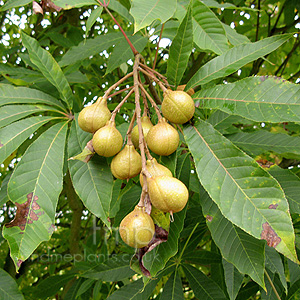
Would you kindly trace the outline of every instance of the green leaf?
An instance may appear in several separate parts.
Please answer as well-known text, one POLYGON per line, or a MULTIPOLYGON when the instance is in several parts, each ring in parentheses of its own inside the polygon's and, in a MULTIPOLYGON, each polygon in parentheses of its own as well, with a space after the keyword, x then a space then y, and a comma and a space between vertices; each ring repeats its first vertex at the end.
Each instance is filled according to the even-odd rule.
POLYGON ((244 286, 243 286, 239 292, 238 296, 237 296, 236 300, 243 300, 248 299, 252 296, 256 295, 258 290, 259 290, 259 287, 255 282, 251 281, 244 286))
POLYGON ((38 90, 33 89, 24 87, 15 87, 11 85, 7 84, 0 84, 0 107, 9 104, 18 104, 35 103, 46 104, 51 106, 55 106, 65 110, 64 106, 58 101, 53 97, 45 93, 38 90))
POLYGON ((24 298, 21 292, 19 291, 18 286, 15 280, 6 272, 2 269, 0 269, 0 298, 3 300, 24 300, 24 298))
POLYGON ((134 19, 134 31, 135 33, 141 29, 151 24, 155 20, 159 19, 161 23, 164 23, 172 17, 175 12, 176 8, 177 2, 176 0, 131 0, 131 6, 130 13, 134 19))
POLYGON ((221 262, 222 257, 218 253, 204 250, 197 250, 193 249, 193 251, 185 252, 184 251, 183 257, 184 261, 188 262, 192 264, 202 265, 213 264, 213 263, 220 264, 221 262))
POLYGON ((237 33, 237 31, 236 30, 232 28, 228 25, 224 23, 222 23, 223 26, 225 30, 226 35, 229 41, 233 46, 237 46, 241 44, 248 43, 250 43, 250 41, 247 37, 247 36, 237 33))
POLYGON ((198 85, 203 85, 213 80, 220 78, 225 77, 235 72, 246 64, 251 62, 274 51, 275 50, 289 39, 291 38, 292 34, 285 34, 266 38, 260 41, 253 43, 242 44, 232 48, 218 57, 213 59, 200 68, 190 80, 187 84, 186 89, 187 90, 198 85))
MULTIPOLYGON (((110 73, 115 69, 121 65, 122 63, 126 62, 130 59, 134 59, 134 55, 128 43, 125 39, 122 39, 114 48, 114 49, 111 55, 107 64, 107 67, 106 74, 110 73)), ((129 38, 129 39, 138 52, 142 52, 147 44, 148 38, 141 35, 142 34, 137 34, 135 35, 129 38)))
POLYGON ((63 8, 65 10, 71 9, 76 7, 77 8, 89 5, 95 5, 99 4, 97 1, 93 0, 53 0, 54 4, 58 6, 63 8))
POLYGON ((293 297, 299 295, 300 285, 300 279, 297 281, 292 285, 291 286, 288 291, 288 294, 286 299, 288 300, 293 299, 298 299, 293 297))
MULTIPOLYGON (((107 163, 106 158, 96 155, 87 163, 75 160, 69 160, 69 167, 73 185, 76 192, 88 210, 89 210, 103 221, 108 226, 110 226, 110 222, 108 221, 110 204, 112 198, 113 182, 113 178, 109 167, 107 163)), ((87 142, 91 139, 92 135, 83 131, 79 128, 77 123, 73 122, 71 129, 69 142, 68 145, 68 156, 72 157, 79 153, 81 153, 87 142)))
POLYGON ((87 291, 95 282, 95 280, 93 279, 88 279, 84 281, 81 285, 77 292, 76 297, 77 298, 87 291))
POLYGON ((185 264, 184 266, 183 264, 183 269, 191 287, 196 297, 202 300, 222 300, 227 299, 227 298, 224 293, 221 289, 213 280, 209 278, 200 271, 194 267, 185 264))
POLYGON ((300 121, 300 101, 298 95, 300 90, 300 86, 275 77, 262 76, 260 77, 250 77, 234 83, 219 85, 212 88, 202 90, 194 94, 193 98, 201 108, 210 108, 219 109, 227 113, 241 116, 248 119, 260 122, 298 122, 300 121))
POLYGON ((10 9, 15 7, 24 6, 32 2, 32 0, 8 0, 0 9, 0 11, 4 11, 3 12, 10 9))
POLYGON ((292 213, 300 214, 300 201, 299 197, 300 193, 300 178, 291 171, 287 169, 283 169, 277 166, 272 166, 272 168, 268 169, 268 171, 279 183, 283 189, 287 199, 289 203, 290 211, 292 213))
POLYGON ((160 297, 160 300, 183 300, 184 298, 183 289, 181 279, 178 271, 176 268, 176 271, 171 275, 166 284, 160 297))
POLYGON ((59 119, 54 117, 41 117, 37 116, 35 117, 27 118, 23 120, 18 121, 0 129, 0 164, 14 151, 32 134, 39 128, 48 122, 52 120, 59 119))
POLYGON ((237 148, 228 140, 218 132, 209 124, 199 119, 197 126, 184 126, 184 135, 190 151, 195 161, 195 165, 198 177, 202 185, 207 191, 212 199, 218 206, 224 216, 233 223, 258 239, 266 239, 268 244, 292 260, 298 262, 294 244, 295 240, 294 231, 289 213, 288 203, 282 190, 277 181, 258 165, 253 159, 237 148))
POLYGON ((250 10, 257 11, 257 9, 255 9, 248 7, 235 6, 234 4, 230 3, 219 3, 215 0, 200 0, 208 6, 212 8, 218 8, 231 9, 250 10))
POLYGON ((7 193, 7 187, 10 177, 12 173, 10 173, 6 175, 2 182, 0 190, 0 207, 4 206, 2 205, 4 204, 9 201, 9 199, 7 193))
POLYGON ((130 260, 131 258, 129 254, 121 254, 117 255, 115 253, 112 257, 101 263, 94 266, 79 275, 82 277, 111 282, 112 281, 118 281, 127 278, 131 277, 134 273, 130 268, 130 260))
POLYGON ((179 27, 175 37, 172 42, 172 44, 170 48, 169 57, 167 64, 167 77, 170 84, 175 86, 179 85, 183 75, 187 67, 188 61, 192 50, 193 44, 193 28, 191 14, 191 7, 187 11, 186 15, 179 27))
POLYGON ((262 290, 260 287, 261 293, 261 299, 264 300, 278 300, 278 298, 274 291, 273 287, 275 287, 276 290, 281 300, 284 293, 284 289, 276 273, 272 273, 270 270, 266 269, 266 272, 269 274, 270 280, 267 279, 267 276, 265 276, 266 288, 266 290, 262 290), (270 282, 271 280, 272 284, 270 282))
POLYGON ((103 7, 100 6, 93 10, 88 19, 86 23, 86 29, 85 34, 86 36, 88 32, 95 23, 98 17, 100 17, 103 10, 103 7))
POLYGON ((113 10, 129 22, 133 24, 134 23, 134 19, 133 18, 129 13, 128 9, 119 2, 116 0, 110 0, 109 3, 109 9, 113 10))
POLYGON ((53 231, 56 207, 59 195, 62 189, 63 179, 63 169, 65 142, 68 122, 63 122, 52 126, 30 145, 17 165, 12 175, 8 184, 8 195, 12 202, 16 204, 19 211, 16 215, 15 219, 3 229, 3 235, 8 241, 11 251, 11 256, 18 270, 23 261, 27 259, 41 242, 49 240, 53 231), (27 211, 27 214, 23 214, 27 211))
POLYGON ((300 152, 299 137, 290 136, 286 134, 282 133, 272 133, 264 130, 261 130, 251 133, 240 132, 229 136, 228 137, 233 143, 244 150, 251 155, 259 155, 265 152, 270 151, 280 154, 286 157, 295 156, 300 158, 300 152))
POLYGON ((72 47, 62 58, 59 63, 59 66, 62 67, 74 64, 83 60, 91 56, 98 54, 119 42, 124 38, 118 31, 113 33, 109 33, 105 35, 101 35, 96 37, 92 39, 88 39, 82 42, 77 46, 72 47))
POLYGON ((240 289, 242 285, 244 276, 236 269, 234 265, 228 262, 224 259, 223 258, 222 262, 224 270, 225 279, 226 287, 227 285, 227 290, 230 300, 235 300, 240 289))
POLYGON ((57 110, 52 107, 44 105, 8 105, 6 106, 0 107, 0 128, 25 117, 35 113, 38 113, 46 111, 51 111, 60 113, 62 112, 57 110))
POLYGON ((61 96, 63 101, 67 104, 68 108, 71 109, 73 104, 74 97, 72 91, 66 78, 58 64, 49 52, 45 50, 39 45, 38 41, 32 38, 23 32, 21 34, 23 44, 27 49, 29 53, 30 59, 39 69, 43 74, 48 81, 56 87, 59 92, 61 96))

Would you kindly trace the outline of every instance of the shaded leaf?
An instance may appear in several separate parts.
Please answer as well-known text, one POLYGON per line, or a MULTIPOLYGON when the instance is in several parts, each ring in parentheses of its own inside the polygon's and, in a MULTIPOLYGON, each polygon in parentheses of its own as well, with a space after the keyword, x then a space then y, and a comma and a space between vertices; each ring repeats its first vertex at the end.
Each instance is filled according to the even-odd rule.
POLYGON ((213 264, 213 263, 220 264, 222 260, 222 259, 221 255, 215 252, 208 251, 204 250, 192 250, 194 251, 184 252, 183 256, 183 260, 192 264, 202 265, 213 264))
POLYGON ((87 36, 88 32, 95 23, 98 17, 100 17, 103 10, 103 7, 99 6, 101 7, 98 7, 92 11, 92 12, 88 18, 87 22, 86 23, 86 29, 85 33, 87 36))
POLYGON ((284 289, 277 274, 276 273, 272 273, 269 269, 266 269, 266 271, 269 275, 270 279, 268 281, 267 276, 265 276, 266 287, 266 291, 261 289, 260 287, 261 293, 261 299, 264 300, 278 300, 278 298, 274 291, 273 287, 271 286, 273 285, 275 288, 280 298, 281 298, 284 292, 284 289), (273 281, 272 282, 272 285, 271 285, 270 280, 273 281))
POLYGON ((84 281, 81 285, 76 294, 76 298, 77 298, 86 292, 95 282, 95 280, 93 279, 88 279, 84 281))
POLYGON ((63 177, 63 168, 65 144, 67 129, 67 122, 62 122, 52 126, 30 145, 17 165, 12 175, 8 184, 8 195, 12 202, 16 204, 18 210, 14 220, 3 229, 3 235, 8 241, 11 251, 11 256, 18 270, 23 261, 27 259, 41 242, 49 240, 53 232, 56 207, 59 195, 62 189, 63 177))
POLYGON ((172 274, 165 285, 162 293, 160 297, 160 300, 180 300, 184 299, 183 289, 181 279, 178 271, 177 268, 173 274, 172 272, 172 274))
POLYGON ((21 292, 19 291, 18 286, 15 280, 6 272, 2 269, 0 269, 0 298, 3 300, 24 300, 24 298, 21 292))
POLYGON ((0 8, 0 11, 5 11, 12 8, 22 6, 24 6, 32 2, 32 0, 9 0, 7 1, 6 1, 4 5, 0 8))
POLYGON ((1 185, 0 194, 0 207, 4 204, 9 201, 8 195, 7 192, 7 187, 10 177, 12 173, 9 173, 3 180, 1 185))
POLYGON ((218 132, 209 124, 199 119, 197 126, 184 126, 184 133, 185 139, 195 161, 196 170, 200 181, 203 186, 208 192, 210 196, 220 209, 223 215, 230 221, 258 239, 265 239, 268 244, 292 260, 297 262, 294 243, 295 239, 294 232, 289 211, 288 203, 282 190, 277 181, 258 165, 255 161, 240 150, 218 132))
POLYGON ((191 14, 191 7, 187 11, 186 15, 179 27, 175 37, 172 42, 169 53, 169 58, 167 64, 167 74, 168 82, 176 87, 179 85, 183 75, 187 67, 188 61, 192 50, 193 44, 193 28, 191 14))
POLYGON ((132 0, 131 5, 130 13, 134 19, 134 31, 136 32, 145 27, 151 24, 155 20, 159 19, 161 23, 165 23, 169 19, 172 17, 175 12, 176 8, 177 2, 176 0, 132 0))
POLYGON ((244 286, 243 286, 239 292, 237 297, 236 300, 242 300, 249 299, 251 296, 256 295, 256 294, 259 289, 259 287, 255 282, 251 281, 244 286))
POLYGON ((297 281, 292 285, 291 286, 288 291, 287 300, 294 299, 296 299, 292 297, 299 295, 300 287, 300 279, 297 281))
POLYGON ((203 85, 213 80, 220 78, 225 77, 233 73, 245 65, 275 50, 289 39, 291 38, 291 34, 284 34, 280 35, 266 38, 260 41, 253 43, 242 44, 232 48, 226 52, 219 56, 213 59, 200 68, 190 80, 186 86, 186 90, 187 90, 198 85, 203 85))
POLYGON ((96 5, 98 4, 97 1, 93 0, 52 0, 54 3, 56 5, 63 8, 65 10, 71 9, 77 7, 77 8, 89 5, 96 5))

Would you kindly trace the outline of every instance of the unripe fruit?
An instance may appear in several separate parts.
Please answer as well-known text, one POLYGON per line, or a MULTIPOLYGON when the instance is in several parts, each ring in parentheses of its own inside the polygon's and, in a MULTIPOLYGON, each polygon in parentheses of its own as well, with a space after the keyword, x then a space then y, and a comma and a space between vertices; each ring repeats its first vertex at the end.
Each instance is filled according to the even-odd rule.
MULTIPOLYGON (((145 140, 146 142, 147 140, 147 135, 149 131, 153 126, 153 125, 149 117, 147 116, 142 116, 141 118, 141 122, 144 136, 145 140)), ((131 134, 131 138, 133 143, 136 148, 139 148, 139 140, 138 125, 136 125, 133 129, 131 134)))
MULTIPOLYGON (((158 163, 156 159, 154 158, 150 159, 152 160, 147 160, 146 164, 146 168, 152 177, 162 176, 166 176, 173 177, 172 172, 166 167, 158 163)), ((143 176, 141 172, 140 177, 140 183, 142 187, 143 185, 143 176)))
POLYGON ((145 207, 136 206, 134 210, 130 213, 122 220, 120 224, 119 231, 121 237, 124 242, 128 245, 135 248, 142 248, 148 245, 152 238, 155 232, 155 228, 154 223, 152 219, 145 211, 145 207))
POLYGON ((109 110, 107 106, 107 101, 105 98, 99 97, 99 99, 93 104, 82 109, 78 117, 78 123, 81 129, 85 131, 93 133, 104 126, 111 116, 111 112, 109 110))
POLYGON ((164 212, 171 212, 173 213, 181 211, 185 206, 188 200, 189 195, 188 190, 184 184, 179 180, 177 178, 165 176, 160 176, 156 177, 151 177, 147 179, 149 196, 150 196, 150 200, 153 206, 160 210, 164 212))
POLYGON ((157 124, 150 129, 147 136, 147 144, 151 151, 152 150, 155 154, 166 156, 172 154, 177 149, 179 142, 179 135, 176 129, 169 124, 167 122, 165 118, 163 118, 159 120, 157 124))
POLYGON ((181 124, 185 123, 190 120, 193 116, 195 111, 195 105, 193 100, 190 95, 183 91, 178 91, 166 90, 164 93, 164 97, 161 108, 163 114, 166 119, 173 123, 177 124, 181 124))
POLYGON ((122 148, 123 140, 121 133, 116 129, 115 122, 113 121, 108 121, 106 125, 98 130, 96 132, 93 137, 92 141, 93 147, 96 153, 102 156, 109 157, 113 156, 118 153, 121 149, 122 148))
POLYGON ((117 178, 122 180, 132 178, 136 176, 141 172, 142 166, 142 162, 140 154, 136 151, 133 145, 125 145, 124 149, 117 154, 112 160, 111 165, 111 171, 113 175, 117 178))

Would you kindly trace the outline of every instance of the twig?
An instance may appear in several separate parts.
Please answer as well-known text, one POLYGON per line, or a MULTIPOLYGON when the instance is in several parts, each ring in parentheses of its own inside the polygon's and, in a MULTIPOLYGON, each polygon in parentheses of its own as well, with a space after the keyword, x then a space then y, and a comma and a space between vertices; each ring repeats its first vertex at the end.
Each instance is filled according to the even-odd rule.
POLYGON ((123 99, 117 106, 112 113, 111 118, 110 120, 113 121, 115 120, 115 117, 117 113, 120 109, 122 106, 134 91, 134 87, 123 99))
POLYGON ((266 270, 265 268, 264 271, 264 272, 266 276, 267 277, 270 284, 278 300, 282 300, 281 299, 271 279, 269 275, 266 270))
POLYGON ((154 60, 152 69, 154 70, 155 68, 156 63, 158 54, 159 46, 159 44, 161 40, 164 27, 165 23, 163 23, 161 29, 158 42, 157 43, 156 51, 154 60))
POLYGON ((140 63, 140 66, 150 73, 149 74, 155 75, 153 74, 155 74, 161 78, 168 87, 170 86, 167 80, 167 78, 155 70, 151 69, 151 68, 144 64, 140 63))
POLYGON ((260 11, 261 5, 260 0, 258 0, 258 8, 257 17, 256 32, 256 36, 255 41, 258 41, 259 25, 260 25, 260 11))
POLYGON ((103 97, 103 98, 107 98, 106 99, 110 96, 109 95, 111 92, 112 91, 116 88, 124 81, 133 75, 133 72, 130 72, 114 84, 107 89, 103 97))
POLYGON ((136 111, 135 111, 132 118, 130 123, 126 134, 127 136, 127 144, 129 145, 133 145, 131 138, 131 134, 135 120, 136 120, 136 111))
POLYGON ((141 71, 141 72, 149 77, 158 84, 163 91, 164 93, 167 89, 162 83, 159 79, 158 79, 152 74, 143 69, 144 68, 139 67, 139 71, 141 71))
POLYGON ((129 86, 131 87, 125 88, 114 93, 108 96, 107 98, 111 98, 123 92, 133 88, 133 86, 129 86))

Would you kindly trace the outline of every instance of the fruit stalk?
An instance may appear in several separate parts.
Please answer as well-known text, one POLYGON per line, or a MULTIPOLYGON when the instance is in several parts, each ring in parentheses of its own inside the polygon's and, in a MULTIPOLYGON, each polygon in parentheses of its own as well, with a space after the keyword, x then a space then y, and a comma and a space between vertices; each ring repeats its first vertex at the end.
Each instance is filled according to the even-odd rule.
POLYGON ((144 64, 140 63, 140 67, 144 68, 147 71, 155 75, 156 75, 162 79, 168 87, 170 86, 168 82, 166 77, 155 70, 151 69, 151 68, 144 64))
POLYGON ((139 66, 139 71, 140 71, 145 75, 149 77, 159 85, 163 92, 165 92, 167 89, 159 79, 157 78, 152 74, 140 67, 139 66))
POLYGON ((133 144, 131 140, 131 134, 134 124, 134 123, 136 119, 136 111, 135 111, 131 119, 131 121, 126 134, 127 136, 127 143, 128 145, 132 145, 133 144))
POLYGON ((122 100, 117 106, 112 113, 111 117, 111 121, 114 121, 116 116, 116 115, 122 106, 134 91, 134 88, 132 88, 132 89, 122 100))

